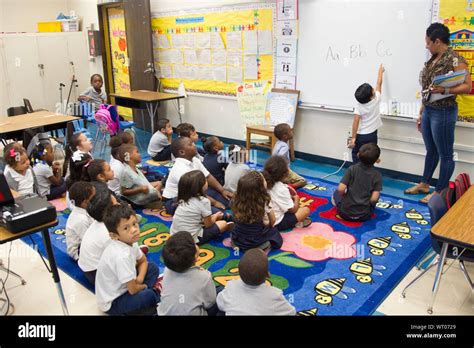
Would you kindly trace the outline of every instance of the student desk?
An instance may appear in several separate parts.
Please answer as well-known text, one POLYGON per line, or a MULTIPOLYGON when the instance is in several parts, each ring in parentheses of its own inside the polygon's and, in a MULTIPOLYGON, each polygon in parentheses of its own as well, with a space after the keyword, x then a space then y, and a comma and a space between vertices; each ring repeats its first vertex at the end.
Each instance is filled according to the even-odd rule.
POLYGON ((474 184, 463 195, 432 228, 431 232, 435 237, 443 242, 435 279, 432 291, 432 297, 430 306, 427 311, 431 314, 441 278, 444 264, 446 259, 446 255, 449 245, 458 246, 461 252, 463 248, 474 250, 474 184))
POLYGON ((181 123, 181 115, 179 112, 180 105, 178 100, 185 97, 177 94, 166 93, 144 90, 135 91, 116 93, 111 93, 110 96, 114 98, 116 105, 131 108, 140 109, 142 113, 142 119, 143 127, 145 128, 143 116, 143 110, 146 109, 150 118, 151 124, 151 130, 154 134, 154 120, 160 101, 177 100, 178 104, 178 111, 181 123))
POLYGON ((66 128, 64 124, 81 118, 80 117, 70 116, 48 111, 39 111, 31 113, 9 117, 5 117, 0 123, 1 137, 8 140, 8 134, 33 128, 45 127, 45 131, 50 131, 55 129, 66 128))
MULTIPOLYGON (((274 128, 276 128, 272 126, 260 125, 252 125, 246 127, 246 147, 249 152, 251 146, 261 146, 270 149, 270 153, 273 149, 275 144, 278 140, 274 134, 274 128), (261 143, 251 144, 251 134, 263 135, 269 137, 269 143, 261 143)), ((289 142, 290 152, 290 158, 293 162, 295 158, 294 149, 294 143, 292 138, 289 142)))
POLYGON ((18 137, 18 133, 27 129, 33 129, 43 127, 45 132, 49 132, 58 129, 67 129, 67 137, 72 136, 73 132, 72 122, 81 118, 79 117, 65 115, 48 111, 36 111, 38 112, 29 113, 21 115, 6 117, 0 123, 0 139, 6 144, 5 140, 6 140, 18 137))
MULTIPOLYGON (((17 233, 12 233, 7 230, 2 226, 0 226, 0 244, 4 244, 29 235, 39 232, 43 233, 42 234, 44 244, 47 254, 53 279, 56 287, 61 304, 63 313, 67 316, 69 314, 60 280, 59 274, 56 263, 53 251, 49 234, 49 228, 56 226, 58 223, 57 219, 55 221, 45 224, 17 233)), ((12 191, 13 196, 16 197, 19 195, 16 192, 12 191)))

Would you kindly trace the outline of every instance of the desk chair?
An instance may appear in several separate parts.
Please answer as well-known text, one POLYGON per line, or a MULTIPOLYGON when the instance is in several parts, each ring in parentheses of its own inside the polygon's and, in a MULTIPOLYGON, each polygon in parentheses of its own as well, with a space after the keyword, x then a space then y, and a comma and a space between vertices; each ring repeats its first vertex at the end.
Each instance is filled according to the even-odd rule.
MULTIPOLYGON (((41 111, 49 111, 45 109, 33 109, 33 108, 29 99, 24 98, 23 100, 25 109, 26 109, 27 113, 31 113, 41 111)), ((50 132, 52 137, 59 143, 63 144, 64 142, 64 134, 63 132, 63 137, 60 137, 59 134, 59 130, 54 130, 50 132)))
MULTIPOLYGON (((7 115, 8 117, 12 117, 25 114, 27 113, 27 109, 23 106, 19 106, 15 107, 11 107, 7 109, 7 115)), ((8 138, 13 140, 15 141, 26 140, 24 139, 23 138, 24 132, 22 131, 18 131, 14 132, 11 132, 8 138)), ((0 137, 2 142, 6 147, 7 142, 4 134, 0 134, 0 137)))
MULTIPOLYGON (((474 290, 474 285, 465 267, 464 263, 465 261, 474 262, 474 250, 470 250, 463 248, 450 245, 446 254, 446 258, 458 260, 460 268, 469 284, 471 290, 474 290)), ((448 210, 446 203, 443 199, 442 196, 437 193, 432 196, 428 203, 428 207, 430 212, 432 227, 436 224, 448 210)), ((402 297, 405 298, 407 290, 429 271, 432 268, 439 263, 440 256, 442 249, 443 242, 437 239, 435 235, 432 232, 430 235, 433 249, 437 256, 432 261, 427 268, 405 287, 402 293, 402 297)), ((427 311, 432 315, 432 308, 427 311)))

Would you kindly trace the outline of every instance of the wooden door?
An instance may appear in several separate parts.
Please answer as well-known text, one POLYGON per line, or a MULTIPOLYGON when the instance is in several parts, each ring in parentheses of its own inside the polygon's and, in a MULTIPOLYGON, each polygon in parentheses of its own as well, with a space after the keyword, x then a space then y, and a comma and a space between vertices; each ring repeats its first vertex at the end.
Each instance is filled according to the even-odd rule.
MULTIPOLYGON (((99 5, 99 17, 103 41, 104 69, 107 73, 105 80, 108 93, 130 90, 156 90, 156 79, 154 75, 150 4, 149 0, 125 0, 121 2, 99 5)), ((142 125, 142 119, 140 110, 133 110, 133 117, 139 128, 149 128, 149 117, 144 117, 146 124, 142 125)), ((119 108, 119 113, 128 118, 132 117, 132 109, 119 108)))

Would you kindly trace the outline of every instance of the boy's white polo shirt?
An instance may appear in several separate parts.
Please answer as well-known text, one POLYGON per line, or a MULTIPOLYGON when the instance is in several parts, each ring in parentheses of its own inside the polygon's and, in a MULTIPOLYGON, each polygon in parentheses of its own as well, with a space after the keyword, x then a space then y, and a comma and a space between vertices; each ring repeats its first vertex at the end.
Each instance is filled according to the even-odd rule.
POLYGON ((205 177, 208 177, 209 172, 198 158, 193 157, 192 161, 182 158, 177 158, 169 174, 163 193, 163 197, 170 199, 174 198, 178 196, 178 183, 181 176, 193 170, 199 170, 203 173, 205 177))

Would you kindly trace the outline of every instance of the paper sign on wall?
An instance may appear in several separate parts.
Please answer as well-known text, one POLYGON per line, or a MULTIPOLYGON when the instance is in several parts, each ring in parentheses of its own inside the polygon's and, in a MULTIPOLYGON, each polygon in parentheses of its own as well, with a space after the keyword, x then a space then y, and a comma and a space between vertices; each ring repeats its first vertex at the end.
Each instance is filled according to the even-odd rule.
POLYGON ((275 86, 276 88, 287 89, 295 89, 296 87, 296 77, 294 76, 285 76, 277 75, 275 81, 275 86))
POLYGON ((277 56, 280 57, 290 57, 295 58, 297 53, 297 39, 293 38, 278 38, 277 41, 277 56))
POLYGON ((290 20, 286 21, 277 21, 276 26, 277 24, 277 31, 276 35, 279 37, 292 37, 297 38, 298 36, 298 31, 297 20, 290 20))
POLYGON ((277 3, 277 20, 293 20, 298 18, 298 15, 297 0, 278 0, 277 3))
POLYGON ((278 57, 277 58, 277 75, 290 76, 296 76, 296 58, 278 57))

